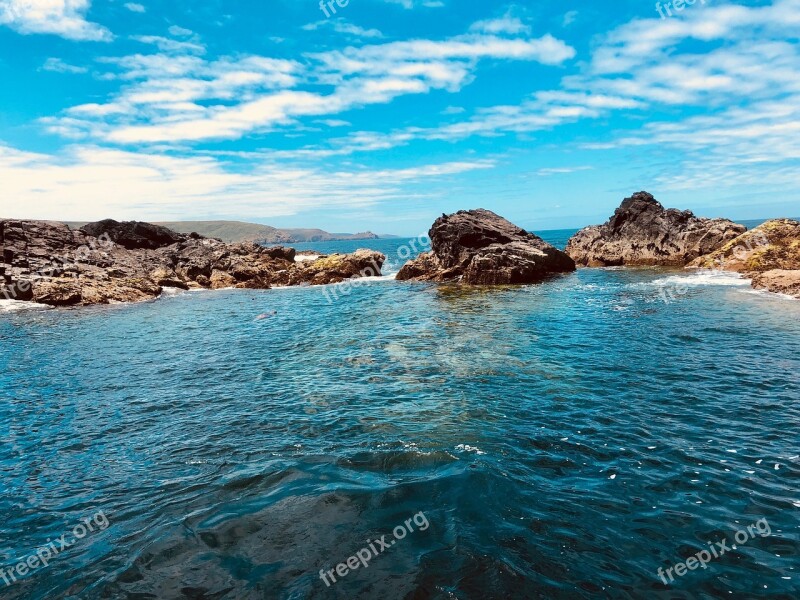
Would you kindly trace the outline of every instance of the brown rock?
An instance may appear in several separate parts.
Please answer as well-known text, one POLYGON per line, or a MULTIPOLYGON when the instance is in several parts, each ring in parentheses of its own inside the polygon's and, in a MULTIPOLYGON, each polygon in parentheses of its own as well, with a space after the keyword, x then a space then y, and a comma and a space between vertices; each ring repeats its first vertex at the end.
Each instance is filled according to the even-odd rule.
POLYGON ((736 238, 717 250, 692 262, 691 267, 727 270, 743 273, 752 279, 752 286, 756 289, 762 289, 795 297, 800 297, 798 279, 800 271, 800 222, 789 219, 776 219, 768 221, 736 238))
POLYGON ((753 274, 752 285, 754 289, 765 290, 775 293, 784 294, 795 298, 800 299, 800 270, 781 270, 779 269, 753 274))
POLYGON ((307 263, 294 263, 295 251, 290 248, 264 248, 252 243, 228 245, 218 240, 180 234, 145 223, 134 222, 124 223, 108 220, 86 226, 84 230, 72 231, 64 224, 38 221, 0 220, 0 297, 44 303, 56 306, 102 304, 117 302, 138 302, 159 297, 163 286, 187 289, 235 287, 266 290, 273 285, 294 285, 335 282, 364 273, 378 274, 385 258, 381 253, 362 251, 307 263), (86 232, 97 232, 102 238, 97 238, 86 232), (127 246, 111 242, 115 238, 127 246))
POLYGON ((779 269, 800 269, 800 222, 788 219, 774 219, 766 222, 732 240, 717 250, 692 262, 689 266, 700 268, 719 269, 744 273, 756 273, 779 269))
POLYGON ((452 215, 444 215, 435 222, 429 233, 431 239, 432 251, 421 255, 404 266, 397 275, 397 280, 454 281, 475 285, 525 284, 538 282, 554 274, 575 271, 575 265, 572 259, 537 236, 520 228, 492 212, 484 209, 460 211, 452 215))
POLYGON ((224 271, 214 270, 210 278, 210 285, 212 289, 222 289, 234 287, 237 283, 237 279, 224 271))
POLYGON ((725 219, 709 219, 696 217, 692 212, 665 208, 648 192, 640 192, 624 200, 613 216, 605 224, 585 228, 573 236, 567 244, 566 252, 580 266, 598 267, 627 265, 638 266, 685 266, 693 260, 714 251, 746 231, 746 227, 725 219))

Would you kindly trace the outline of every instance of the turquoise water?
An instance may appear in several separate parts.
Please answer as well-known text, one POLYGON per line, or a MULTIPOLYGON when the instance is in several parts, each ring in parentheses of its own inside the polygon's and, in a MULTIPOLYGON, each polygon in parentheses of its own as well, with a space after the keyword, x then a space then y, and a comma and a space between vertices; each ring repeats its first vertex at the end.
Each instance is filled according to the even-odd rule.
MULTIPOLYGON (((0 471, 0 567, 10 567, 101 510, 110 525, 92 532, 30 574, 0 589, 1 598, 695 598, 797 598, 800 586, 800 303, 754 291, 733 276, 646 269, 584 270, 532 287, 475 289, 374 280, 329 303, 321 288, 169 294, 150 304, 65 310, 25 310, 0 313, 0 471), (764 518, 770 530, 664 586, 658 574, 764 518), (358 569, 328 587, 319 576, 364 548, 421 513, 426 521, 358 569)), ((405 239, 355 243, 395 255, 405 239)), ((548 239, 563 243, 569 232, 557 232, 548 239)))

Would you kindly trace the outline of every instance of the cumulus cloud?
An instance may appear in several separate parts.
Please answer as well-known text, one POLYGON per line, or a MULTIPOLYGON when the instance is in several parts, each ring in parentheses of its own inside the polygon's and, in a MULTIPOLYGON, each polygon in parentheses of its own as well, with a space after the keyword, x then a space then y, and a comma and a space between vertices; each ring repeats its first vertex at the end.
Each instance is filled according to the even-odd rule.
POLYGON ((5 25, 22 34, 53 34, 75 41, 100 41, 107 42, 113 39, 112 33, 106 28, 98 24, 87 21, 85 17, 90 8, 90 0, 0 0, 0 25, 5 25))

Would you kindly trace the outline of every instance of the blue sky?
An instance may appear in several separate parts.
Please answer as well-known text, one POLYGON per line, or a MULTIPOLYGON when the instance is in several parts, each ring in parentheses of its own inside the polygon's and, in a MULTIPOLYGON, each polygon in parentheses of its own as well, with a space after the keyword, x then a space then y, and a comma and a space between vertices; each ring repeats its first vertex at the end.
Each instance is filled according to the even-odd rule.
POLYGON ((467 208, 487 207, 530 229, 576 227, 605 220, 625 195, 645 188, 669 206, 692 209, 698 214, 742 219, 800 215, 800 0, 746 1, 699 0, 678 10, 639 0, 509 2, 465 0, 351 0, 327 18, 317 0, 158 0, 0 0, 0 216, 67 220, 122 219, 156 220, 239 219, 276 225, 417 235, 442 213, 467 208))

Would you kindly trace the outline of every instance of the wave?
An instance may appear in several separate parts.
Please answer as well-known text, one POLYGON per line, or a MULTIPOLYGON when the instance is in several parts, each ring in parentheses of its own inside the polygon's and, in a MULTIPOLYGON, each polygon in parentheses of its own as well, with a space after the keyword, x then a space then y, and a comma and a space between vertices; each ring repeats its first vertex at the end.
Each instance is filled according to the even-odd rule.
POLYGON ((9 313, 27 310, 47 310, 52 308, 46 305, 23 301, 15 300, 0 300, 0 313, 9 313))
POLYGON ((749 286, 752 281, 738 273, 707 270, 699 270, 687 274, 673 275, 650 281, 648 285, 661 286, 685 285, 692 286, 749 286))

